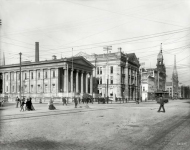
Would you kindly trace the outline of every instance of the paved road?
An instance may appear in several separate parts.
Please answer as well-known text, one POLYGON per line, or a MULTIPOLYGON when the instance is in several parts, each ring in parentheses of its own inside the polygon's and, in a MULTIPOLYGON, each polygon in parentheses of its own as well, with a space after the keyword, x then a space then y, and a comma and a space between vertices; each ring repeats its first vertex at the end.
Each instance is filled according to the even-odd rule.
POLYGON ((9 150, 39 150, 48 149, 52 150, 75 149, 92 149, 113 150, 117 149, 120 150, 124 149, 135 150, 154 150, 176 150, 181 149, 186 150, 190 149, 190 100, 184 100, 182 101, 178 100, 176 101, 172 101, 166 104, 166 113, 158 113, 157 110, 159 105, 154 102, 150 102, 138 104, 133 103, 117 104, 89 104, 89 108, 85 105, 80 105, 79 108, 75 109, 73 103, 68 106, 63 106, 60 104, 55 104, 57 110, 49 111, 46 104, 34 104, 37 111, 25 112, 19 112, 19 108, 14 108, 14 104, 0 109, 1 116, 0 129, 0 145, 2 150, 6 149, 9 150))

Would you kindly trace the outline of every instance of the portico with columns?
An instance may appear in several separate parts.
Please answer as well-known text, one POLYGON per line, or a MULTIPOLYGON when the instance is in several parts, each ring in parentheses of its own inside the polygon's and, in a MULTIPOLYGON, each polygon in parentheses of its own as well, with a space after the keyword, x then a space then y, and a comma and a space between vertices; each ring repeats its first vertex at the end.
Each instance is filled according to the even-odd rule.
MULTIPOLYGON (((49 98, 53 97, 58 100, 62 97, 71 97, 75 95, 82 95, 85 93, 92 95, 93 91, 93 85, 92 81, 93 77, 93 65, 83 57, 78 57, 57 59, 45 61, 22 63, 21 70, 21 96, 30 97, 34 98, 37 102, 40 99, 44 101, 49 98)), ((2 93, 0 93, 0 97, 7 96, 12 100, 15 100, 16 96, 20 96, 20 82, 19 75, 20 73, 19 68, 20 64, 14 64, 10 65, 0 66, 0 74, 2 78, 2 93)))

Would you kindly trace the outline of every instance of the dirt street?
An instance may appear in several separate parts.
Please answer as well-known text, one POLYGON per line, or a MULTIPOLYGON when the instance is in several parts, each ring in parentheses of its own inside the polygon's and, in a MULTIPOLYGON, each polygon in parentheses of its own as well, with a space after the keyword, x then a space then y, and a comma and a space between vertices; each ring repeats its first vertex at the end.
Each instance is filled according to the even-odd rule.
POLYGON ((157 112, 159 105, 155 102, 144 102, 139 104, 131 103, 126 103, 100 104, 94 103, 87 106, 85 104, 81 104, 75 109, 73 104, 69 104, 67 107, 60 104, 55 104, 56 110, 47 110, 47 104, 34 104, 35 111, 20 112, 13 104, 5 104, 5 106, 0 109, 1 116, 0 129, 0 142, 1 150, 76 150, 137 150, 180 150, 186 150, 190 149, 190 100, 175 100, 165 104, 166 113, 161 112, 157 112))

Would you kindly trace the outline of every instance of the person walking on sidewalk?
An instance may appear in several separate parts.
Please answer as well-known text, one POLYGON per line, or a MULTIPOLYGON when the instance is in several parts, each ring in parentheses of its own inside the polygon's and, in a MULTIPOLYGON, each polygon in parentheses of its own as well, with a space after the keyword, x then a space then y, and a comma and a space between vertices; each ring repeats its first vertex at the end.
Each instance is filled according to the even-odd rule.
POLYGON ((77 108, 78 102, 77 98, 74 96, 74 98, 75 108, 77 108))
POLYGON ((21 102, 21 107, 20 105, 21 109, 20 111, 24 111, 24 106, 25 102, 24 98, 21 102))
POLYGON ((67 102, 65 97, 62 97, 62 99, 63 105, 67 105, 67 102))
POLYGON ((16 107, 17 109, 20 102, 20 100, 17 95, 15 102, 16 100, 16 107))
POLYGON ((163 111, 164 113, 165 111, 164 104, 164 100, 162 96, 160 96, 160 106, 158 111, 159 113, 162 107, 163 111))

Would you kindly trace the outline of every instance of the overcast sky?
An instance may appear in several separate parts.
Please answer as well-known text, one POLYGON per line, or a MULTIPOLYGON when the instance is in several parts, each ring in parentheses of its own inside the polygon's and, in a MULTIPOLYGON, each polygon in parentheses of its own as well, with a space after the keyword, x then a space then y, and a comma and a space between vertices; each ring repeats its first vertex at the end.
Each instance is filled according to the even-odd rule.
POLYGON ((7 64, 19 63, 19 52, 23 52, 23 60, 30 60, 34 61, 35 49, 35 42, 40 42, 40 60, 51 59, 52 55, 57 55, 57 58, 66 57, 70 57, 72 54, 72 46, 74 55, 81 51, 91 54, 98 53, 96 54, 105 53, 102 48, 105 46, 112 45, 112 52, 116 52, 119 46, 126 53, 135 53, 140 60, 141 63, 145 62, 145 68, 155 68, 157 56, 160 50, 160 43, 163 43, 163 50, 164 60, 167 70, 168 81, 170 81, 174 62, 174 55, 176 55, 177 67, 180 82, 186 85, 190 85, 190 12, 190 0, 0 0, 0 19, 2 19, 2 25, 0 28, 0 41, 1 59, 3 51, 5 54, 7 64))

